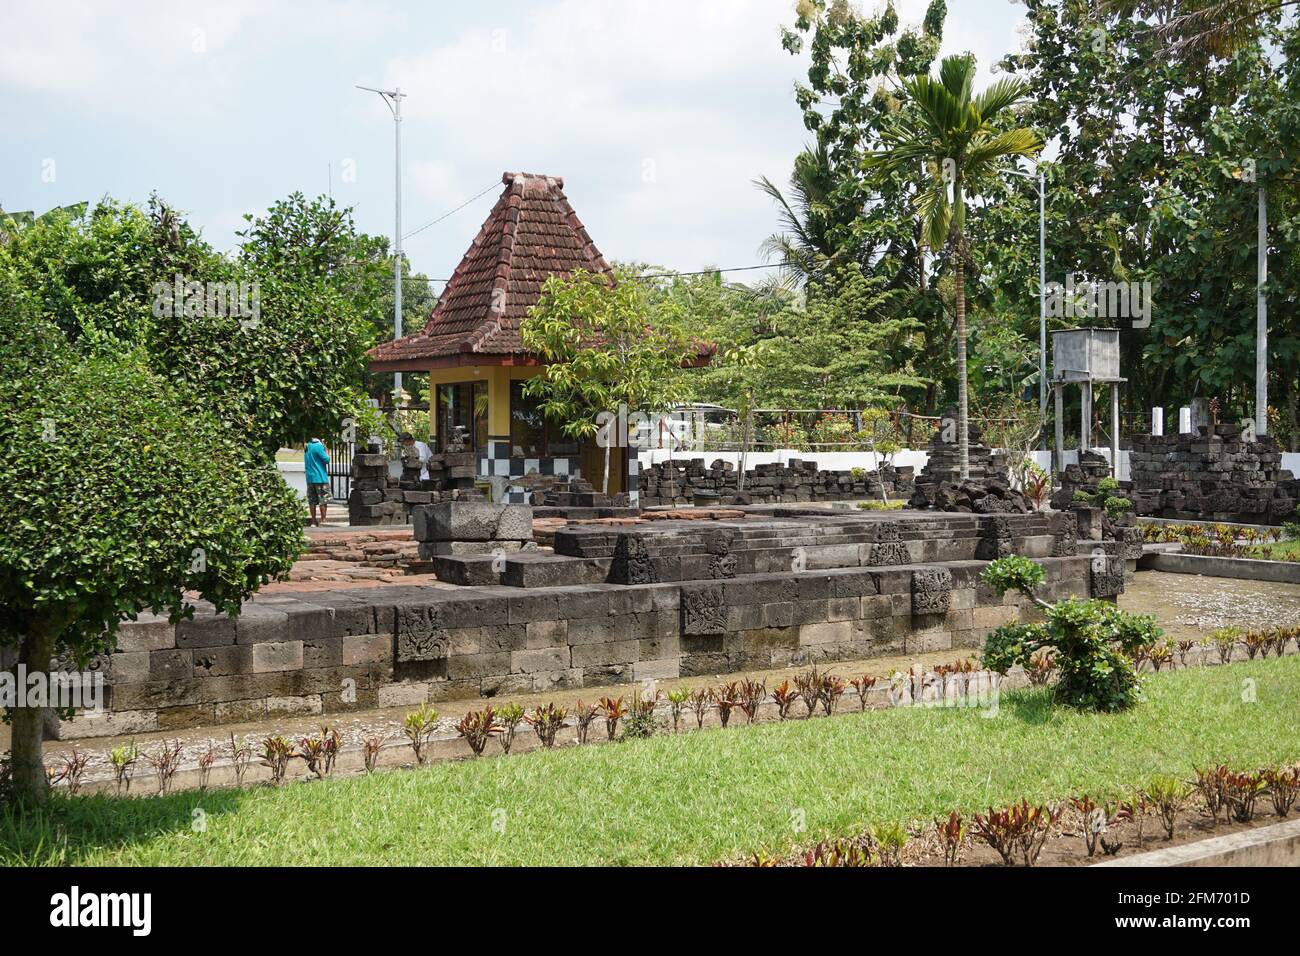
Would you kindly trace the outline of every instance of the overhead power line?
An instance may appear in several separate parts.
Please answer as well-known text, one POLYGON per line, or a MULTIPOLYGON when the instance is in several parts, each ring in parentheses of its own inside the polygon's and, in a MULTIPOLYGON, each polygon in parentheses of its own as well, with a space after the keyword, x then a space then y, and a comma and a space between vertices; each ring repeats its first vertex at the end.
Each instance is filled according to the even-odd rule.
MULTIPOLYGON (((500 186, 500 181, 495 181, 462 203, 421 226, 411 232, 404 235, 402 239, 407 239, 440 222, 468 206, 482 196, 500 186)), ((433 280, 437 282, 446 280, 433 280)))

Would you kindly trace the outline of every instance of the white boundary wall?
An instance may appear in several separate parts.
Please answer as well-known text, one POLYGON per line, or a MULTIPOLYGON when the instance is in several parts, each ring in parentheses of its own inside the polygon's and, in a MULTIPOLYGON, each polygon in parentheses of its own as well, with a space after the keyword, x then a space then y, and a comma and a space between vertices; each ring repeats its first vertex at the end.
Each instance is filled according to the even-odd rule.
POLYGON ((287 484, 297 492, 302 500, 306 500, 305 464, 301 462, 277 462, 278 469, 287 484))

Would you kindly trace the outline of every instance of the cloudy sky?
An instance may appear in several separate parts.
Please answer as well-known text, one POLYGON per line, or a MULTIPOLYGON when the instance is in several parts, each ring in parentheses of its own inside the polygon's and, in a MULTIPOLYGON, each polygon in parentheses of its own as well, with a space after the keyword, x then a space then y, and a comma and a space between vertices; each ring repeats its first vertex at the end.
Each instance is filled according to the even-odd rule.
MULTIPOLYGON (((364 231, 391 235, 393 227, 393 122, 381 100, 353 86, 403 87, 404 233, 410 233, 516 170, 563 176, 570 199, 607 258, 644 261, 682 270, 758 263, 758 243, 778 225, 771 203, 750 184, 760 174, 784 184, 795 152, 808 140, 790 91, 805 64, 780 49, 779 26, 793 22, 793 0, 544 0, 485 3, 322 1, 125 2, 4 0, 0 7, 0 209, 42 210, 103 195, 143 202, 154 189, 184 211, 216 247, 230 249, 243 217, 294 191, 325 193, 354 208, 364 231)), ((982 69, 1018 44, 1016 29, 1024 8, 1007 0, 950 0, 943 52, 975 52, 982 69)), ((497 193, 495 189, 405 242, 415 269, 445 278, 468 246, 497 193)), ((919 21, 926 0, 898 0, 904 22, 919 21)))

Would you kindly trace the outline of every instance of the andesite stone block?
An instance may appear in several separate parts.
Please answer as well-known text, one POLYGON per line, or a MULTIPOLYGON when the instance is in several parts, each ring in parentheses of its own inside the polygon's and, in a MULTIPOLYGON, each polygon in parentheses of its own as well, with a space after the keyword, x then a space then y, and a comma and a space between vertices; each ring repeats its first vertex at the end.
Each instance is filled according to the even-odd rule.
POLYGON ((912 571, 912 613, 925 615, 947 613, 950 607, 952 590, 952 576, 948 569, 941 567, 923 567, 912 571))
POLYGON ((192 619, 183 619, 178 623, 176 633, 176 647, 181 648, 210 647, 234 644, 236 639, 236 618, 223 615, 197 615, 192 619))
POLYGON ((416 506, 412 511, 412 522, 416 541, 533 541, 532 510, 528 505, 494 503, 482 501, 452 501, 416 506))
POLYGON ((302 641, 286 641, 282 642, 264 642, 252 646, 252 672, 256 674, 275 672, 301 670, 303 666, 304 652, 302 641))

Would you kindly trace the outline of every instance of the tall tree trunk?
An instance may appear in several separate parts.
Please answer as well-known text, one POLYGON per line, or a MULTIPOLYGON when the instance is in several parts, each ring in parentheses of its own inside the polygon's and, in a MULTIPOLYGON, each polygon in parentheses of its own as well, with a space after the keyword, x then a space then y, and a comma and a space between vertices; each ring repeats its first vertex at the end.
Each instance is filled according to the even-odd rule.
MULTIPOLYGON (((12 783, 15 795, 20 800, 41 803, 48 798, 49 787, 43 760, 44 708, 19 706, 13 709, 11 755, 12 783)), ((55 631, 48 621, 39 621, 34 623, 22 645, 20 660, 25 666, 28 676, 35 673, 48 674, 55 641, 55 631)), ((20 702, 25 688, 18 689, 20 702)))
POLYGON ((964 261, 959 239, 959 246, 955 260, 955 299, 957 346, 958 404, 958 434, 960 475, 963 480, 969 479, 968 414, 967 364, 964 275, 964 261))
POLYGON ((604 471, 602 488, 602 492, 607 495, 609 494, 610 460, 611 452, 610 443, 607 442, 604 451, 604 471))

